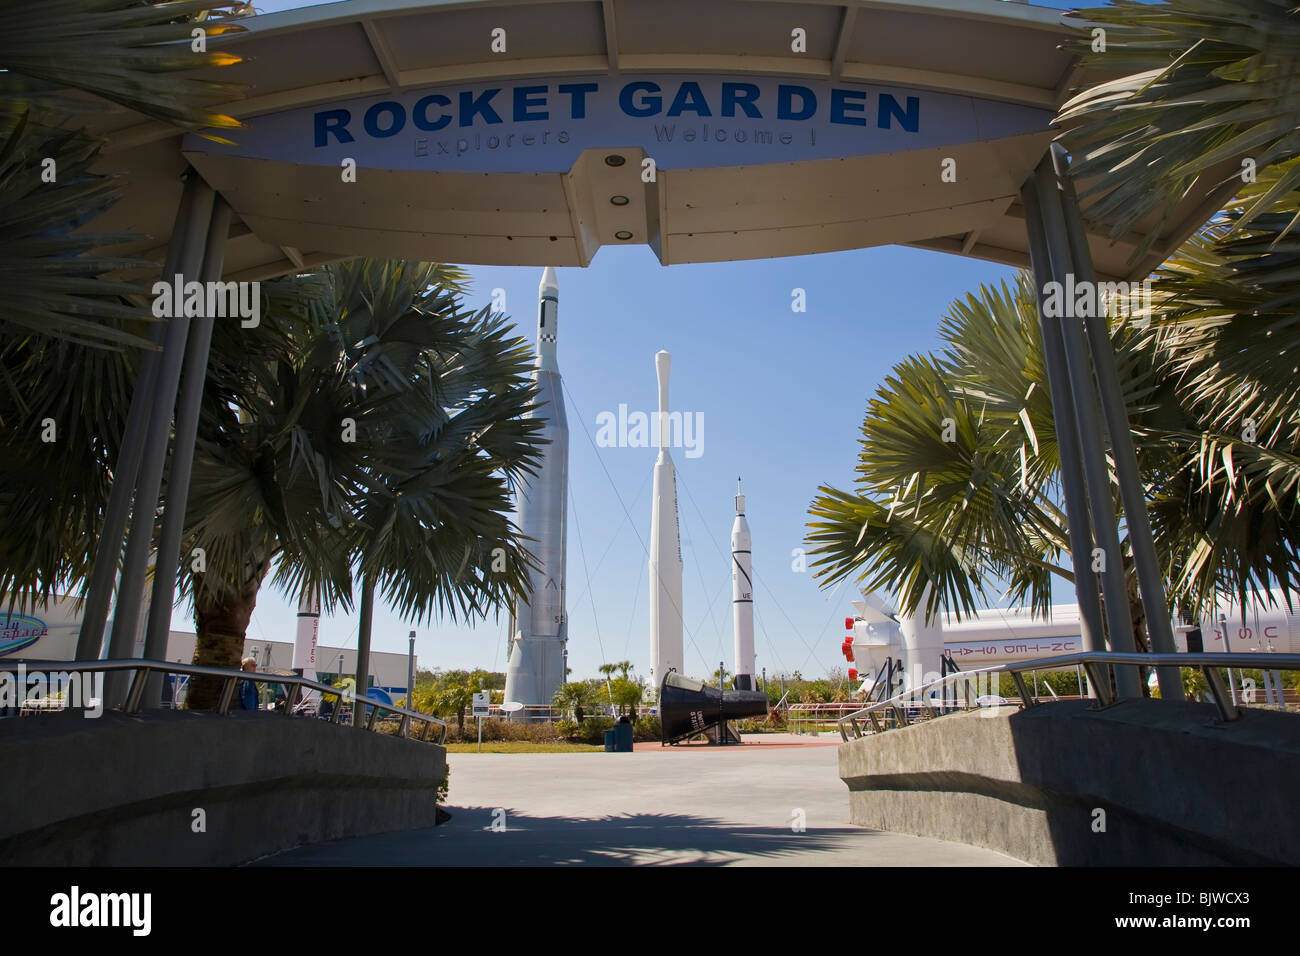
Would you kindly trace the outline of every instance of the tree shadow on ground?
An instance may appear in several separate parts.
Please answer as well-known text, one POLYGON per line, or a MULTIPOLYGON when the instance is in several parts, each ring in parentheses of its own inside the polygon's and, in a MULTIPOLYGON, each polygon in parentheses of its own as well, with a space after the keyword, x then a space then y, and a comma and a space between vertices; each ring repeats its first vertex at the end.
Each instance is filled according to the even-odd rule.
POLYGON ((260 862, 264 865, 495 866, 611 865, 721 865, 747 860, 780 864, 782 856, 841 848, 847 839, 860 840, 871 832, 850 826, 795 831, 792 826, 776 827, 741 825, 689 814, 631 814, 585 818, 530 815, 501 808, 452 806, 452 819, 439 827, 393 833, 303 847, 260 862))

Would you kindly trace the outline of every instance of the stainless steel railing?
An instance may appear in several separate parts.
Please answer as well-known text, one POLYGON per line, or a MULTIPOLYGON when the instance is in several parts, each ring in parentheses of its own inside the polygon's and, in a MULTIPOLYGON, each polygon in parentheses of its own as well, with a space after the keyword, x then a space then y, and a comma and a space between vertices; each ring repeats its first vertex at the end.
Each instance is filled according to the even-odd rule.
MULTIPOLYGON (((928 719, 957 709, 966 710, 979 706, 973 698, 971 685, 979 675, 1005 672, 1010 665, 997 665, 977 670, 955 672, 923 685, 909 689, 891 698, 876 702, 840 718, 837 723, 842 739, 847 742, 850 730, 855 738, 864 735, 859 721, 865 718, 871 725, 872 732, 880 733, 889 728, 881 720, 881 716, 892 716, 894 725, 906 726, 912 723, 907 713, 920 709, 928 719), (932 699, 930 692, 958 681, 964 682, 965 707, 957 703, 949 705, 946 696, 938 701, 932 699)), ((955 692, 954 701, 958 699, 955 692)))
POLYGON ((929 719, 958 710, 970 710, 980 705, 972 699, 972 683, 981 675, 1010 673, 1020 697, 1020 706, 1027 708, 1042 704, 1028 687, 1023 674, 1045 670, 1061 670, 1081 665, 1087 673, 1089 685, 1096 695, 1098 707, 1107 707, 1117 702, 1112 690, 1110 669, 1116 666, 1137 665, 1147 667, 1171 666, 1196 668, 1203 671, 1221 720, 1227 722, 1238 720, 1244 712, 1232 701, 1218 668, 1281 670, 1300 670, 1300 654, 1221 652, 1164 654, 1119 652, 1085 652, 1077 654, 1004 664, 976 670, 955 672, 844 716, 838 722, 841 738, 847 742, 851 733, 855 738, 863 736, 861 721, 866 720, 875 734, 893 727, 904 727, 913 722, 908 713, 918 711, 929 719), (948 704, 946 697, 936 702, 930 692, 949 684, 963 684, 965 706, 948 704), (882 714, 892 716, 892 722, 881 723, 882 714))
POLYGON ((216 712, 223 715, 230 713, 239 680, 286 685, 287 691, 284 714, 292 717, 305 689, 340 698, 329 719, 330 723, 338 723, 346 702, 358 702, 371 709, 365 723, 365 730, 374 731, 381 711, 401 718, 397 736, 410 737, 413 720, 422 723, 418 739, 427 740, 430 726, 440 727, 438 743, 446 742, 447 724, 438 717, 356 696, 352 692, 295 675, 282 675, 265 672, 234 670, 198 665, 143 659, 76 661, 24 660, 0 660, 0 673, 19 674, 19 668, 32 672, 64 674, 130 671, 132 678, 121 711, 130 714, 139 713, 150 676, 156 673, 219 678, 223 680, 216 712))

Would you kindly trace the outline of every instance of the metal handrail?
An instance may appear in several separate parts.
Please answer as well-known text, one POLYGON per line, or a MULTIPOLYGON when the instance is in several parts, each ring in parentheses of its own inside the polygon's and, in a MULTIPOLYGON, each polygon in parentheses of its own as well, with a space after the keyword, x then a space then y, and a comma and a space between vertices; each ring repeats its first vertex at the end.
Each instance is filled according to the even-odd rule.
MULTIPOLYGON (((863 718, 869 719, 875 733, 883 732, 877 714, 881 711, 890 710, 902 726, 908 725, 905 707, 921 707, 932 709, 933 705, 925 701, 926 692, 933 688, 938 688, 956 679, 970 680, 980 674, 1005 672, 1010 665, 1003 664, 975 670, 952 673, 923 685, 906 690, 892 698, 876 702, 840 718, 837 723, 842 739, 848 741, 847 729, 851 729, 855 737, 862 737, 862 730, 857 721, 863 718)), ((968 690, 966 703, 970 703, 968 690)))
POLYGON ((1006 669, 1011 672, 1026 708, 1037 705, 1038 701, 1029 693, 1021 672, 1082 665, 1088 674, 1090 685, 1096 688, 1099 707, 1105 707, 1117 703, 1105 670, 1109 666, 1119 665, 1197 667, 1205 674, 1210 691, 1222 721, 1231 722, 1241 718, 1243 711, 1233 703, 1217 667, 1256 668, 1271 670, 1300 670, 1300 654, 1257 652, 1140 653, 1136 652, 1084 652, 1050 659, 1040 659, 1007 665, 1006 669))
MULTIPOLYGON (((295 675, 280 675, 267 672, 246 671, 145 659, 72 661, 34 660, 0 660, 0 673, 16 673, 20 667, 29 671, 67 673, 131 671, 133 675, 121 712, 139 714, 149 676, 156 672, 220 678, 224 680, 218 699, 217 713, 224 715, 230 711, 238 680, 283 684, 289 688, 284 709, 285 716, 292 716, 304 689, 359 702, 364 706, 374 708, 365 724, 367 730, 374 730, 380 709, 401 718, 398 736, 411 738, 410 727, 413 720, 422 722, 419 740, 427 740, 430 724, 440 727, 439 744, 445 743, 448 725, 440 718, 357 695, 353 692, 295 675)), ((344 707, 335 706, 329 723, 337 723, 344 707)))
MULTIPOLYGON (((1022 673, 1044 670, 1059 670, 1075 666, 1083 666, 1095 691, 1099 707, 1108 707, 1118 702, 1110 686, 1109 667, 1120 665, 1193 667, 1202 669, 1222 721, 1231 722, 1241 718, 1243 711, 1232 702, 1217 668, 1228 667, 1274 670, 1300 670, 1300 654, 1248 652, 1147 653, 1109 652, 1090 652, 1002 664, 970 671, 959 671, 915 688, 908 689, 892 698, 872 704, 840 719, 838 725, 842 739, 847 742, 850 729, 855 738, 863 736, 858 721, 866 717, 875 733, 883 732, 878 716, 879 711, 890 710, 899 726, 908 726, 905 707, 923 708, 931 718, 937 716, 934 706, 926 697, 927 692, 955 680, 967 680, 981 674, 1011 673, 1024 708, 1041 705, 1023 678, 1022 673)), ((966 689, 967 704, 971 704, 968 685, 966 689)), ((975 709, 967 705, 963 710, 975 709)))

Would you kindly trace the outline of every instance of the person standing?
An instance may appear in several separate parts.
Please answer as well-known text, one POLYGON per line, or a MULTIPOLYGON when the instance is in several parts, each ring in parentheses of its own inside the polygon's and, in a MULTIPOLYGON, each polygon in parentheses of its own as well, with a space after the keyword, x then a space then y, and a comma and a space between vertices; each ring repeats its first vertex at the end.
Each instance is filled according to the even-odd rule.
MULTIPOLYGON (((256 711, 259 707, 259 700, 257 688, 255 682, 246 679, 240 681, 239 698, 239 705, 240 709, 256 711)), ((241 663, 241 670, 248 672, 255 672, 257 668, 256 658, 246 656, 241 663)))

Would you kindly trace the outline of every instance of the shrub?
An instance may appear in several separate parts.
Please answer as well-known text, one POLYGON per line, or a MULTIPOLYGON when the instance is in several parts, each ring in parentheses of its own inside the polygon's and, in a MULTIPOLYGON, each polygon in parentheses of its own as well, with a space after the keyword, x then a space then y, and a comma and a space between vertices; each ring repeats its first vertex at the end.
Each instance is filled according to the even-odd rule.
POLYGON ((562 721, 555 725, 557 731, 564 739, 575 742, 599 745, 604 744, 604 733, 613 727, 615 719, 607 717, 591 716, 580 723, 568 720, 562 721))
MULTIPOLYGON (((483 741, 525 741, 543 743, 555 742, 559 737, 556 724, 549 722, 519 721, 510 721, 498 718, 483 719, 483 741)), ((448 722, 447 742, 473 743, 478 740, 477 721, 467 720, 462 734, 458 733, 456 724, 453 720, 448 722)))
POLYGON ((449 779, 450 765, 444 767, 444 776, 437 788, 435 795, 435 804, 446 804, 449 793, 449 779))
MULTIPOLYGON (((1038 694, 1045 699, 1051 696, 1048 687, 1059 696, 1077 696, 1079 692, 1077 671, 1073 670, 1067 671, 1039 671, 1038 676, 1038 694)), ((1020 697, 1011 674, 1003 673, 998 676, 999 685, 997 691, 993 692, 1009 700, 1017 701, 1020 697)), ((1032 693, 1034 689, 1034 674, 1027 672, 1023 675, 1027 686, 1032 693)))

